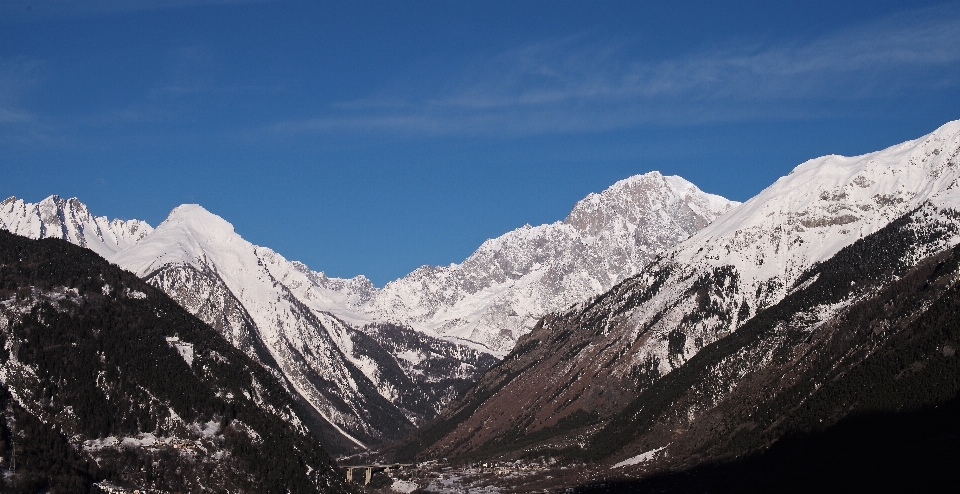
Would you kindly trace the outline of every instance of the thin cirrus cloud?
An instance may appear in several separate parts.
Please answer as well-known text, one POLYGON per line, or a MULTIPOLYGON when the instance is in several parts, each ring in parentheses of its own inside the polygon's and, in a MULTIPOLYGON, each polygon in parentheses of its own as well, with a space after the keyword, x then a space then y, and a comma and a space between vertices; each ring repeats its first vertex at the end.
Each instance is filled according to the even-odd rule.
POLYGON ((315 118, 274 123, 272 130, 284 132, 374 131, 438 134, 463 133, 545 133, 598 132, 652 123, 682 124, 767 118, 804 118, 825 116, 837 111, 850 111, 843 105, 892 96, 914 90, 945 89, 960 83, 960 11, 953 6, 899 14, 808 40, 765 46, 731 46, 701 51, 670 59, 648 60, 634 54, 643 49, 626 43, 595 42, 581 36, 531 43, 466 65, 438 86, 423 80, 388 88, 369 98, 332 105, 315 118))

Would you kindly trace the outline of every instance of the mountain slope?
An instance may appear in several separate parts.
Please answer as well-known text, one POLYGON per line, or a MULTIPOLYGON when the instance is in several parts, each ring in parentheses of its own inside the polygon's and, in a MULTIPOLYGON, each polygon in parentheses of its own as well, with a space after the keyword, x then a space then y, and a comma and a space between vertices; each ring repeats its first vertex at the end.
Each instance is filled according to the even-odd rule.
POLYGON ((950 239, 954 244, 960 232, 960 213, 955 211, 950 221, 929 222, 919 214, 907 215, 877 233, 864 238, 808 272, 800 288, 749 321, 735 333, 706 348, 685 365, 641 394, 594 437, 593 447, 602 457, 632 443, 648 443, 664 436, 665 428, 683 429, 682 435, 667 433, 671 457, 688 458, 694 453, 715 457, 733 457, 762 447, 789 433, 816 431, 850 414, 918 409, 949 400, 960 391, 960 363, 952 356, 960 337, 954 321, 960 316, 960 249, 954 247, 912 264, 915 252, 950 239))
POLYGON ((331 460, 305 428, 294 403, 278 380, 161 292, 91 252, 56 239, 31 240, 0 231, 0 402, 4 420, 0 421, 4 466, 11 466, 16 446, 16 473, 6 471, 2 481, 15 491, 91 492, 94 486, 189 492, 341 492, 347 488, 331 460))
POLYGON ((647 493, 668 494, 684 494, 692 492, 711 494, 842 492, 937 492, 954 483, 953 471, 960 458, 960 424, 955 418, 960 415, 960 396, 931 408, 893 412, 876 412, 851 415, 825 430, 795 434, 778 441, 767 450, 733 460, 635 479, 608 479, 568 490, 577 494, 647 493))
MULTIPOLYGON (((808 334, 870 294, 851 289, 865 282, 844 271, 872 259, 885 262, 870 268, 878 280, 873 289, 880 290, 918 262, 957 243, 960 202, 960 122, 951 122, 926 137, 853 159, 833 156, 809 161, 743 205, 720 218, 647 266, 640 274, 560 315, 549 316, 499 364, 483 376, 476 386, 420 434, 419 443, 431 455, 473 454, 532 447, 563 448, 597 435, 589 454, 605 458, 662 448, 724 400, 752 372, 768 370, 775 355, 797 349, 780 341, 781 331, 756 340, 740 340, 756 315, 780 314, 770 327, 786 330, 777 322, 796 321, 796 334, 808 334), (784 300, 820 289, 819 278, 837 280, 836 273, 847 273, 845 296, 824 302, 811 295, 806 303, 784 309, 784 300), (613 419, 642 428, 664 423, 657 442, 607 423, 613 419), (855 257, 836 256, 862 238, 873 238, 874 250, 855 257), (699 352, 724 347, 736 365, 721 365, 699 352), (682 401, 684 393, 695 393, 703 387, 710 390, 682 401), (816 271, 833 259, 833 272, 816 271)), ((674 444, 663 451, 666 456, 683 449, 674 444)), ((708 454, 727 450, 725 445, 708 454)), ((784 375, 782 369, 769 375, 784 375)))

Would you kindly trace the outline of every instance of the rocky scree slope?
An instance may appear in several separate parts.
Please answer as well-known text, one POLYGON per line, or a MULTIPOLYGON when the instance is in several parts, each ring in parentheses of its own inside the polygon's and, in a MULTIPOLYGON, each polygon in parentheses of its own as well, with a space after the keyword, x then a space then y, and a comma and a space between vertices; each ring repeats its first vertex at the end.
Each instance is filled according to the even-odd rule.
POLYGON ((343 492, 349 490, 331 460, 305 426, 294 401, 275 377, 223 339, 217 332, 186 311, 159 290, 90 251, 56 239, 33 240, 0 231, 0 454, 3 458, 2 488, 22 492, 94 492, 97 487, 158 492, 343 492))
MULTIPOLYGON (((535 447, 586 451, 585 455, 613 460, 662 447, 660 455, 695 455, 672 442, 690 428, 689 424, 721 404, 749 373, 765 370, 775 356, 798 349, 781 336, 740 342, 745 326, 760 314, 778 314, 774 327, 790 334, 809 334, 872 294, 854 289, 865 281, 861 276, 838 280, 835 274, 866 263, 871 256, 885 263, 872 267, 878 291, 923 260, 957 244, 957 211, 960 207, 960 122, 950 122, 928 136, 860 157, 829 156, 808 161, 741 206, 723 216, 616 287, 561 314, 546 317, 500 364, 486 373, 471 390, 422 431, 417 441, 425 455, 476 455, 535 447), (812 293, 823 274, 815 269, 834 258, 829 287, 846 283, 843 297, 829 300, 812 296, 786 310, 782 302, 792 294, 812 293), (623 423, 652 427, 664 423, 657 441, 616 428, 623 423), (723 346, 739 365, 710 363, 699 353, 723 346), (870 237, 872 248, 853 257, 836 257, 844 248, 863 243, 870 237), (690 391, 690 386, 708 386, 709 391, 683 402, 665 397, 690 391), (699 373, 697 378, 674 382, 684 373, 699 373)), ((706 452, 715 456, 731 449, 725 445, 706 452)), ((825 379, 826 366, 809 375, 825 379)), ((780 432, 764 436, 768 442, 780 432)))

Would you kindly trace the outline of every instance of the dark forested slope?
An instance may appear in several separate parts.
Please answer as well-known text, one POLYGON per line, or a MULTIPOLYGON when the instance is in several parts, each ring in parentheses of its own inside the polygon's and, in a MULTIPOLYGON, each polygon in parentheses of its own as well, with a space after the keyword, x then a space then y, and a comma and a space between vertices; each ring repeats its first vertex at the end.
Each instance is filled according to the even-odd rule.
POLYGON ((346 489, 332 461, 300 421, 295 404, 278 380, 161 292, 88 250, 54 239, 35 241, 0 231, 0 414, 0 457, 3 463, 2 489, 14 491, 89 492, 107 484, 129 489, 193 492, 337 492, 346 489))

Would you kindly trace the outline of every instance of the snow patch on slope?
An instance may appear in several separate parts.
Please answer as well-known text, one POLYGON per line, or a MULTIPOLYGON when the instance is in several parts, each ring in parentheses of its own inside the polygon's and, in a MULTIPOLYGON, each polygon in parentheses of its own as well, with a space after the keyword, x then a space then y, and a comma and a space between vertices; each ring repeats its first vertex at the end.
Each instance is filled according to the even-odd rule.
POLYGON ((661 452, 669 446, 669 443, 668 445, 648 451, 622 461, 614 465, 612 469, 644 463, 648 462, 662 455, 661 452))
POLYGON ((191 367, 194 359, 194 344, 182 341, 177 336, 165 338, 169 346, 175 349, 189 366, 191 367))

